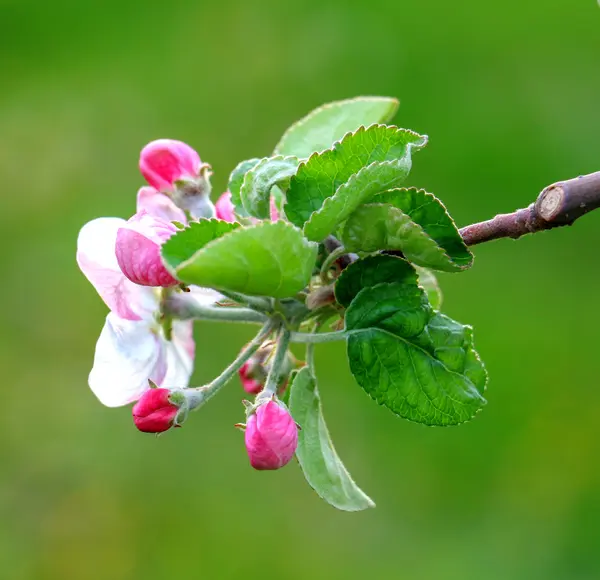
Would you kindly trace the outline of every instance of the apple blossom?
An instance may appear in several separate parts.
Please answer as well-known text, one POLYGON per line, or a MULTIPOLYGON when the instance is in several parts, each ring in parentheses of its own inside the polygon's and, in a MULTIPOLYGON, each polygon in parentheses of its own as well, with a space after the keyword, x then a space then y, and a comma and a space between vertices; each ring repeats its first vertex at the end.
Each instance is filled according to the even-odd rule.
MULTIPOLYGON (((89 376, 89 386, 101 402, 110 407, 121 406, 136 400, 148 389, 149 378, 158 386, 165 385, 177 387, 187 386, 192 370, 195 347, 192 332, 192 321, 173 320, 172 325, 172 336, 168 340, 159 321, 160 311, 160 289, 136 284, 130 281, 120 269, 115 250, 118 231, 128 223, 124 219, 104 217, 95 219, 84 225, 79 234, 77 245, 77 261, 81 270, 95 288, 110 310, 97 343, 92 371, 89 376)), ((178 210, 166 196, 149 188, 142 188, 138 195, 138 208, 162 218, 167 214, 178 215, 178 210)), ((219 295, 213 291, 192 287, 189 296, 202 304, 213 304, 219 295)))

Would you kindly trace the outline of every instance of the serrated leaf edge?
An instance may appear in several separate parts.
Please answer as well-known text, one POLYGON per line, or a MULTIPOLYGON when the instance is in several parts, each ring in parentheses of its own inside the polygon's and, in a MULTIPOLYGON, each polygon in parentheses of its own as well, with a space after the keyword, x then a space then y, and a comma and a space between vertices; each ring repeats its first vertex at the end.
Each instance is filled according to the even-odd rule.
POLYGON ((239 231, 250 230, 255 230, 266 227, 269 228, 277 227, 297 230, 301 235, 303 246, 308 249, 310 249, 318 244, 315 243, 306 239, 302 233, 302 230, 290 223, 280 220, 275 222, 268 221, 264 221, 248 226, 236 228, 219 237, 211 241, 194 253, 194 255, 184 262, 179 265, 175 272, 179 271, 190 264, 198 255, 227 237, 239 231))
MULTIPOLYGON (((456 264, 443 247, 434 240, 424 229, 420 224, 413 220, 411 216, 388 202, 378 202, 374 201, 374 204, 383 205, 390 205, 402 213, 408 216, 412 223, 419 227, 425 237, 440 250, 441 254, 449 264, 453 264, 455 271, 463 271, 471 267, 475 258, 464 242, 454 221, 443 202, 433 194, 422 188, 412 187, 408 188, 393 188, 375 196, 390 193, 397 191, 412 191, 424 193, 426 197, 431 198, 437 202, 442 208, 449 220, 456 230, 457 235, 465 249, 469 253, 471 257, 469 264, 462 266, 456 264)), ((423 265, 421 266, 432 270, 443 271, 447 271, 428 265, 423 265)))

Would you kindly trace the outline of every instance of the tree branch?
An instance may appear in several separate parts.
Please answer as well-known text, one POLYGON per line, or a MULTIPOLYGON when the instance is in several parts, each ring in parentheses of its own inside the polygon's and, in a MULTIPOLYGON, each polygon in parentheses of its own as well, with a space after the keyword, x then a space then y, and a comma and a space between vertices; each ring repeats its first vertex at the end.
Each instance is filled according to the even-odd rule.
POLYGON ((577 219, 586 213, 600 207, 600 171, 553 184, 547 187, 541 192, 536 201, 528 207, 509 214, 501 214, 489 220, 464 227, 459 231, 464 241, 469 246, 496 239, 508 237, 516 239, 526 234, 573 224, 577 219))

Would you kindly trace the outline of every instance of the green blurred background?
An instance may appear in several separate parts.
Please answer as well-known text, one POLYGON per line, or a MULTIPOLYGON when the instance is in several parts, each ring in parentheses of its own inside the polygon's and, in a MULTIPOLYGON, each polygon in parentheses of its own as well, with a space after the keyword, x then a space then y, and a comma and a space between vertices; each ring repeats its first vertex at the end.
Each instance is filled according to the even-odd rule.
MULTIPOLYGON (((179 431, 157 438, 136 432, 128 408, 108 409, 98 403, 85 383, 106 308, 74 264, 76 236, 84 222, 102 215, 130 216, 141 179, 137 169, 138 151, 149 140, 166 136, 189 141, 214 168, 215 194, 223 190, 229 172, 240 159, 268 154, 288 124, 323 102, 361 94, 396 95, 402 100, 397 123, 430 135, 430 146, 417 156, 410 182, 439 194, 461 226, 528 204, 547 183, 600 169, 600 9, 594 0, 507 0, 500 2, 430 0, 262 2, 139 1, 0 1, 0 160, 3 287, 0 330, 3 391, 0 415, 0 578, 11 580, 151 580, 179 578, 507 580, 600 578, 600 322, 599 213, 584 217, 575 227, 477 247, 475 265, 468 273, 441 276, 447 313, 476 327, 477 346, 490 371, 489 406, 471 423, 458 428, 427 428, 398 419, 368 399, 350 378, 341 343, 318 347, 317 362, 326 415, 339 452, 360 485, 377 501, 377 509, 357 514, 339 513, 319 500, 305 483, 296 463, 275 474, 254 472, 247 464, 242 435, 231 426, 242 419, 242 391, 237 381, 179 431)), ((211 379, 250 336, 251 328, 199 324, 195 384, 211 379)))

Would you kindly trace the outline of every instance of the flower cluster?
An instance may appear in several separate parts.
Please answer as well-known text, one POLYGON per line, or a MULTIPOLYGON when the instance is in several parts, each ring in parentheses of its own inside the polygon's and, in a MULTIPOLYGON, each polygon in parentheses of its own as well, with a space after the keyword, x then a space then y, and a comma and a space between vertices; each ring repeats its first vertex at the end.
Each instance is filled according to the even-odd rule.
MULTIPOLYGON (((138 191, 136 213, 128 220, 111 217, 97 218, 84 225, 78 236, 76 257, 78 265, 110 310, 96 347, 92 371, 89 376, 89 387, 104 405, 114 407, 137 401, 132 410, 134 423, 141 432, 159 433, 181 424, 189 410, 202 404, 206 388, 188 389, 195 351, 191 320, 174 319, 165 309, 166 301, 175 294, 185 292, 186 300, 202 307, 213 305, 223 297, 215 290, 182 285, 164 265, 160 247, 181 228, 196 220, 215 217, 228 222, 236 220, 230 192, 225 192, 214 206, 210 201, 210 166, 202 162, 196 151, 181 141, 163 140, 152 141, 141 151, 139 167, 148 184, 138 191)), ((246 445, 251 465, 258 469, 276 469, 286 464, 294 454, 297 443, 297 428, 288 411, 275 397, 254 407, 247 418, 246 445)), ((268 341, 238 370, 245 390, 257 394, 262 390, 269 369, 267 363, 273 350, 273 341, 268 341)), ((278 220, 277 208, 271 203, 271 220, 278 220)))

